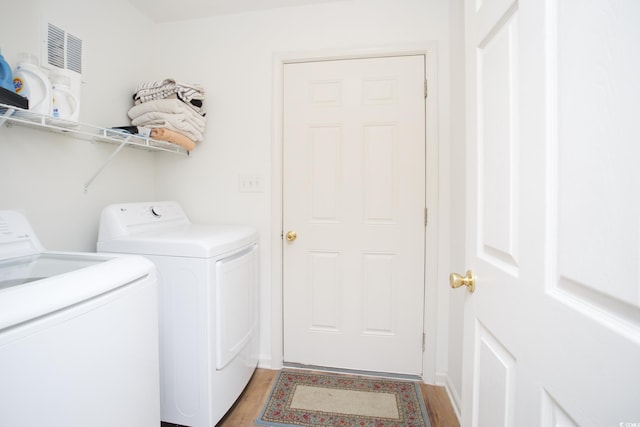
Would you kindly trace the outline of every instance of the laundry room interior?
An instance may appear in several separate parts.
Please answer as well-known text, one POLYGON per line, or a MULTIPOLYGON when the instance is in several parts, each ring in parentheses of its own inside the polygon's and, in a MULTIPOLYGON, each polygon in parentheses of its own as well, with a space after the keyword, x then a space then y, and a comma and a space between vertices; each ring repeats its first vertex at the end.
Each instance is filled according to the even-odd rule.
POLYGON ((79 122, 105 128, 129 126, 134 92, 140 83, 169 79, 201 85, 205 92, 206 126, 204 137, 189 154, 151 151, 127 146, 114 155, 119 145, 66 133, 5 122, 0 129, 0 208, 19 211, 29 219, 43 246, 48 250, 95 252, 101 212, 107 205, 123 203, 177 200, 193 223, 235 224, 253 226, 259 234, 259 368, 280 369, 283 363, 282 274, 282 154, 281 67, 287 60, 341 58, 419 54, 425 55, 429 89, 426 130, 426 199, 429 210, 429 223, 425 246, 424 310, 415 320, 425 332, 421 379, 426 383, 446 386, 454 407, 458 409, 462 380, 462 294, 450 294, 448 272, 464 269, 464 173, 453 165, 464 161, 463 0, 314 0, 255 2, 215 2, 201 10, 182 3, 134 0, 62 1, 26 0, 6 7, 0 18, 0 48, 4 59, 14 67, 21 52, 37 55, 42 65, 47 24, 52 24, 82 40, 82 67, 79 122))
MULTIPOLYGON (((107 128, 131 124, 126 112, 132 107, 132 95, 139 83, 171 78, 184 82, 202 84, 206 94, 206 136, 188 156, 126 148, 115 156, 85 190, 85 183, 97 172, 117 147, 107 143, 80 140, 61 134, 14 126, 0 128, 0 176, 3 208, 21 210, 28 216, 46 249, 95 251, 100 212, 108 204, 157 200, 178 200, 193 222, 245 224, 257 227, 260 236, 261 366, 278 366, 278 350, 273 361, 274 332, 272 293, 278 277, 273 270, 273 252, 279 249, 279 230, 274 229, 273 169, 274 147, 274 56, 294 52, 320 56, 372 50, 409 50, 431 45, 437 59, 432 90, 437 110, 430 125, 437 140, 438 171, 433 219, 438 222, 438 238, 431 250, 438 251, 437 283, 427 283, 429 298, 438 298, 437 311, 426 316, 432 323, 427 341, 433 350, 425 363, 424 381, 444 382, 451 373, 450 384, 460 383, 458 351, 449 351, 447 276, 451 247, 457 248, 454 258, 462 255, 460 240, 454 245, 448 229, 462 229, 450 214, 449 165, 451 152, 464 146, 450 119, 452 78, 450 32, 460 24, 460 16, 451 16, 456 2, 411 0, 393 1, 389 0, 307 1, 303 6, 283 6, 265 10, 232 10, 208 17, 180 16, 180 8, 167 8, 162 19, 153 20, 155 5, 149 4, 148 12, 126 0, 86 2, 64 0, 55 3, 27 0, 11 13, 2 14, 0 32, 2 54, 8 62, 15 62, 22 51, 42 56, 43 30, 47 21, 82 39, 83 62, 80 122, 107 128), (239 180, 246 175, 259 178, 260 192, 240 192, 239 180)), ((453 334, 452 345, 461 339, 453 334)))
MULTIPOLYGON (((454 426, 537 425, 639 425, 640 293, 639 269, 640 203, 635 195, 640 182, 637 135, 640 1, 630 0, 595 1, 523 0, 24 0, 5 4, 0 19, 0 380, 6 374, 18 388, 0 386, 0 425, 18 425, 26 413, 38 420, 24 426, 149 426, 159 424, 211 427, 221 420, 255 372, 316 371, 414 382, 413 386, 438 388, 454 426), (58 66, 70 77, 73 117, 60 119, 53 104, 44 115, 20 108, 20 68, 25 55, 39 60, 39 70, 49 76, 52 104, 64 86, 58 66), (177 135, 158 125, 156 105, 164 103, 197 115, 196 133, 177 135), (83 394, 101 380, 101 397, 121 388, 118 380, 137 382, 120 395, 110 420, 97 414, 105 401, 83 394), (58 381, 58 357, 78 381, 58 381), (66 411, 75 401, 64 393, 83 395, 83 411, 66 411), (145 394, 140 409, 129 395, 145 394), (42 403, 43 413, 34 412, 32 398, 42 403)), ((425 427, 437 425, 426 398, 419 404, 425 427)), ((267 416, 267 384, 258 402, 267 416)), ((289 425, 277 419, 260 425, 289 425)))

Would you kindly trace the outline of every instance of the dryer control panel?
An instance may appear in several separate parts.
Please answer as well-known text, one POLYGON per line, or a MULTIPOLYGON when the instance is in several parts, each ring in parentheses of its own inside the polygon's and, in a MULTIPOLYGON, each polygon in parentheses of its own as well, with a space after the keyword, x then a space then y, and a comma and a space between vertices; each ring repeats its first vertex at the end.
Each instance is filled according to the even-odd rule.
POLYGON ((191 223, 185 212, 177 202, 173 201, 159 201, 155 202, 147 202, 116 204, 107 206, 103 211, 101 215, 99 236, 99 240, 109 240, 115 238, 147 231, 158 230, 166 228, 172 228, 181 225, 187 225, 191 223))

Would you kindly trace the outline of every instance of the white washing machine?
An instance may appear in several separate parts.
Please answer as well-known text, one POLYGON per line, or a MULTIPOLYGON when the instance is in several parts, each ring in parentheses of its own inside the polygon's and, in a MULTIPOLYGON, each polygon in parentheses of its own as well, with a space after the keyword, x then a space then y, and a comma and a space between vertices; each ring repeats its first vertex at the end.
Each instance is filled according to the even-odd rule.
POLYGON ((25 217, 16 211, 0 211, 0 426, 41 427, 109 427, 116 426, 141 427, 157 427, 160 423, 160 398, 158 340, 157 279, 154 264, 140 256, 99 255, 94 253, 45 251, 25 217))
POLYGON ((97 247, 99 252, 112 252, 143 255, 155 263, 159 278, 159 292, 161 360, 161 418, 164 422, 196 427, 213 427, 231 407, 248 382, 257 365, 259 352, 258 331, 259 310, 258 299, 258 236, 256 230, 247 226, 192 224, 179 204, 172 201, 119 204, 107 206, 102 213, 97 247))

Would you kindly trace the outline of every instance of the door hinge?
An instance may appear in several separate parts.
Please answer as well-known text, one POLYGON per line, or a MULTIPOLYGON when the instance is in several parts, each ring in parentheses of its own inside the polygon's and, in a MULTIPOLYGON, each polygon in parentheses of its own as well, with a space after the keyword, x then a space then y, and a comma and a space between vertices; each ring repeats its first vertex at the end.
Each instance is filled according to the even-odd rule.
POLYGON ((425 352, 426 350, 426 335, 424 332, 422 335, 422 351, 425 352))
POLYGON ((428 96, 428 83, 426 79, 424 82, 424 98, 427 98, 428 96))
POLYGON ((424 225, 427 226, 428 222, 428 210, 426 207, 424 210, 424 225))

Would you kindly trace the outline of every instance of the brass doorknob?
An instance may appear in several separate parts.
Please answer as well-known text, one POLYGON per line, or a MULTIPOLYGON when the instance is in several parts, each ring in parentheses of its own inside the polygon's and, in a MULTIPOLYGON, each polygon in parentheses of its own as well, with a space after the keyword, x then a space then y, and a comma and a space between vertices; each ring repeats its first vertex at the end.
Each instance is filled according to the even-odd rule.
POLYGON ((449 277, 450 284, 453 289, 458 288, 462 286, 466 286, 469 292, 473 293, 475 289, 475 279, 473 275, 472 271, 468 270, 465 276, 461 276, 460 274, 455 273, 451 273, 449 277))
POLYGON ((294 231, 288 231, 285 236, 287 241, 292 241, 296 240, 297 236, 297 233, 294 231))

